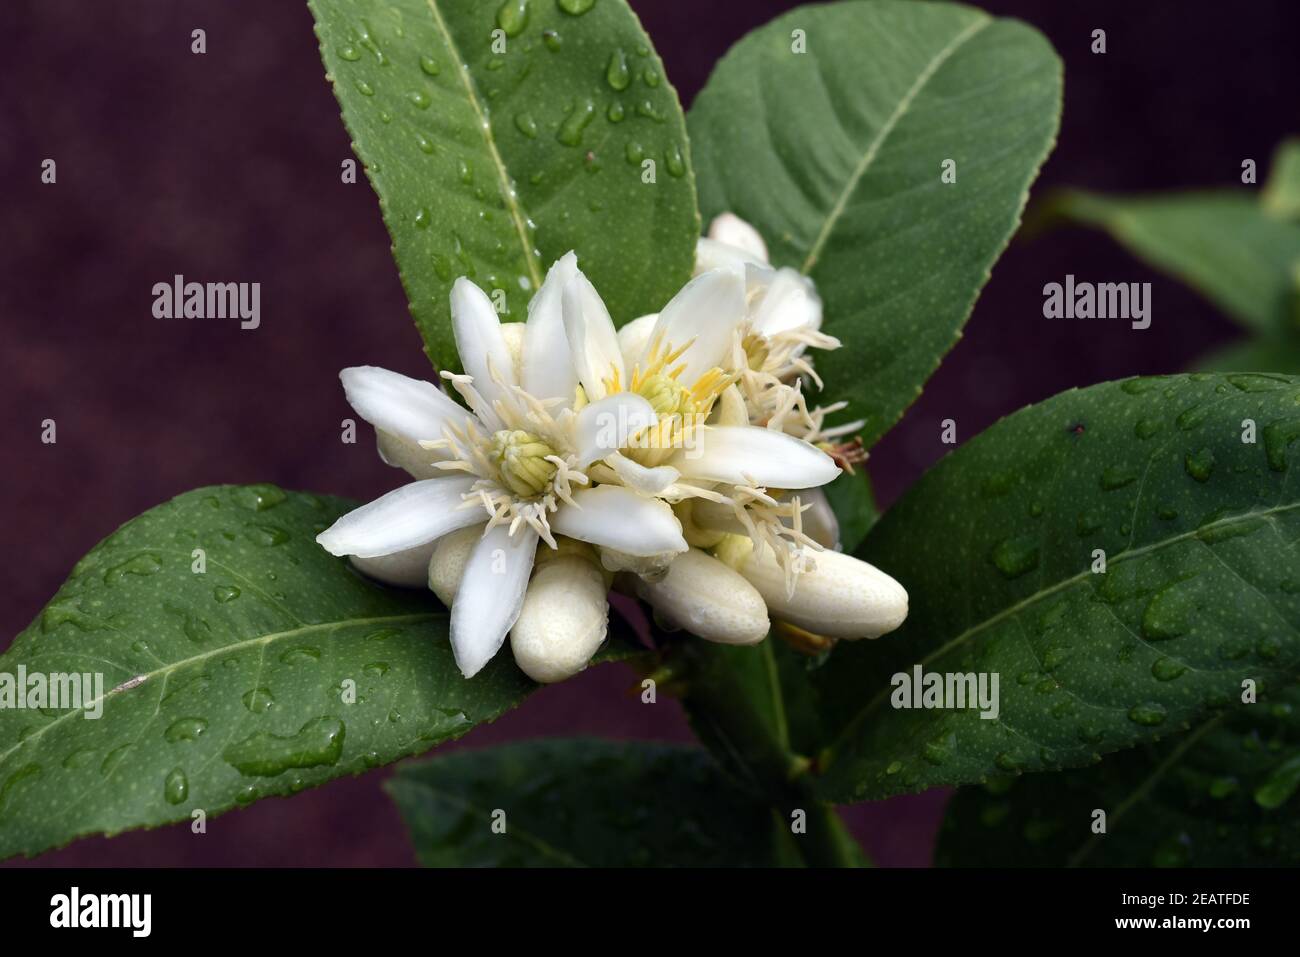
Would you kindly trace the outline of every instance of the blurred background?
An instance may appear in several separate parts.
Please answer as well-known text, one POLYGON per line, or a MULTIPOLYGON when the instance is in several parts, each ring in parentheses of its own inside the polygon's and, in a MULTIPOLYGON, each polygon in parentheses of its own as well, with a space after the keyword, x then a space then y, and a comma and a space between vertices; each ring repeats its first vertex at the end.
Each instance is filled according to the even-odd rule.
MULTIPOLYGON (((6 0, 0 83, 0 445, 1 546, 10 568, 0 592, 0 650, 35 617, 79 557, 128 518, 196 485, 261 481, 369 500, 395 483, 368 443, 339 443, 339 421, 349 414, 336 375, 345 365, 374 364, 422 377, 428 373, 371 189, 339 182, 339 163, 351 153, 333 95, 324 81, 309 12, 300 0, 6 0), (261 328, 243 333, 236 322, 167 322, 152 318, 152 285, 180 273, 196 279, 261 282, 261 328), (44 158, 58 161, 57 186, 39 183, 44 158), (40 443, 41 420, 57 420, 58 444, 40 443), (207 55, 189 52, 194 28, 207 31, 207 55)), ((979 5, 993 14, 1023 18, 1045 33, 1065 60, 1065 108, 1060 139, 1034 190, 1035 198, 1060 185, 1118 192, 1240 186, 1241 160, 1253 157, 1264 175, 1275 144, 1300 130, 1299 4, 1292 0, 1244 0, 1235 4, 1146 0, 990 0, 979 5), (1091 32, 1107 31, 1108 53, 1090 53, 1091 32)), ((1007 413, 1066 389, 1130 375, 1179 371, 1203 352, 1238 338, 1238 328, 1180 283, 1149 271, 1098 232, 1067 228, 1014 244, 997 264, 962 338, 907 416, 872 452, 870 470, 886 506, 947 449, 938 442, 941 419, 955 417, 962 442, 1007 413), (1042 317, 1042 286, 1069 273, 1101 281, 1149 281, 1153 284, 1154 324, 1140 333, 1124 322, 1050 322, 1042 317)), ((78 843, 32 862, 38 865, 412 865, 399 815, 379 788, 382 770, 229 813, 197 837, 185 825, 78 843)), ((524 707, 446 747, 478 747, 526 737, 581 734, 676 741, 692 740, 677 704, 641 705, 631 670, 607 665, 533 696, 524 707)), ((747 31, 797 4, 781 0, 632 0, 686 105, 703 85, 714 62, 747 31)), ((847 809, 847 821, 879 864, 928 864, 945 793, 931 793, 847 809)))

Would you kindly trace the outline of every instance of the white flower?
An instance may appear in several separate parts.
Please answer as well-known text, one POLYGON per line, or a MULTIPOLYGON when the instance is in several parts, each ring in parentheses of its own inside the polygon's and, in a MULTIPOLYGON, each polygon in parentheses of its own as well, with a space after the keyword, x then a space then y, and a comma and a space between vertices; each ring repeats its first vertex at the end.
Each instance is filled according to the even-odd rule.
MULTIPOLYGON (((560 300, 571 281, 580 276, 572 253, 556 263, 530 307, 519 362, 514 360, 507 336, 488 297, 467 279, 457 280, 451 296, 454 335, 466 374, 445 376, 468 405, 468 411, 433 385, 373 367, 349 368, 340 373, 348 400, 360 415, 376 427, 384 457, 426 477, 399 488, 339 519, 316 540, 332 554, 354 556, 363 571, 410 584, 414 567, 427 553, 430 583, 452 592, 451 639, 457 662, 466 677, 476 674, 499 649, 523 610, 539 542, 557 549, 557 535, 643 557, 686 551, 679 524, 667 503, 618 485, 594 485, 585 470, 626 443, 629 435, 654 426, 659 420, 648 400, 630 391, 588 400, 578 388, 581 377, 571 364, 560 300), (458 546, 455 575, 440 566, 438 554, 444 541, 458 546), (470 548, 457 532, 471 526, 486 526, 470 548)), ((541 664, 529 671, 540 680, 551 680, 556 668, 541 664)), ((606 614, 601 593, 599 615, 606 614)))
POLYGON ((808 349, 832 350, 840 348, 839 340, 821 331, 823 310, 812 280, 790 267, 775 269, 769 263, 766 243, 755 228, 733 214, 725 213, 712 220, 708 235, 697 242, 696 273, 725 267, 746 276, 747 312, 732 364, 739 370, 738 385, 747 405, 751 422, 791 433, 833 452, 846 467, 860 460, 856 446, 841 447, 836 441, 861 429, 862 421, 826 428, 825 417, 846 407, 844 402, 810 408, 804 391, 806 381, 823 388, 808 349))

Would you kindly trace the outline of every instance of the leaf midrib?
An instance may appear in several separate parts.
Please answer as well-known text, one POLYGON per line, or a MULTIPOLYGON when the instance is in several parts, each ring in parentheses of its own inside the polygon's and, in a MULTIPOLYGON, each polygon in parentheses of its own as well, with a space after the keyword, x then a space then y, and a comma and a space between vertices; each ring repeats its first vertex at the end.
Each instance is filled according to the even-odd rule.
POLYGON ((815 266, 833 230, 844 213, 850 198, 876 158, 882 146, 927 83, 957 50, 972 37, 993 22, 993 18, 981 13, 980 18, 975 20, 959 33, 927 63, 870 143, 827 216, 801 267, 801 272, 807 276, 815 266))
POLYGON ((454 60, 456 71, 464 87, 468 100, 478 119, 478 125, 497 175, 502 199, 514 225, 534 289, 540 289, 543 279, 540 267, 528 238, 527 222, 503 159, 497 147, 492 128, 473 79, 454 39, 442 16, 437 0, 426 0, 436 29, 440 32, 454 60))
MULTIPOLYGON (((259 644, 264 646, 280 639, 296 637, 309 633, 351 626, 366 626, 376 624, 410 623, 437 618, 446 613, 426 612, 352 619, 311 624, 288 630, 260 635, 222 646, 169 664, 156 670, 135 675, 132 689, 146 685, 155 678, 165 676, 191 664, 259 644)), ((84 703, 81 707, 67 711, 0 754, 0 765, 23 746, 38 739, 48 730, 112 697, 118 691, 116 687, 97 698, 84 703)))
MULTIPOLYGON (((1013 617, 1025 609, 1044 599, 1070 588, 1094 574, 1089 566, 1082 571, 1034 593, 971 626, 921 659, 919 663, 922 667, 961 645, 973 636, 996 624, 1013 617)), ((1200 527, 1115 556, 1111 565, 1157 551, 1167 547, 1197 538, 1203 532, 1218 526, 1256 517, 1266 518, 1300 508, 1300 501, 1285 505, 1230 515, 1200 527)), ((823 767, 829 766, 844 744, 875 709, 887 698, 893 687, 886 687, 869 701, 847 722, 831 744, 824 751, 823 767)))

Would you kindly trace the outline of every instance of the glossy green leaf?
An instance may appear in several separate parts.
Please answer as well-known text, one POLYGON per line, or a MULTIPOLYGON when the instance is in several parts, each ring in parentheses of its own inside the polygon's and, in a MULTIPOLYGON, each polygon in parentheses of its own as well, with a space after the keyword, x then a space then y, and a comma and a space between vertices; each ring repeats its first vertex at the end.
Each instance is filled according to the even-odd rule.
POLYGON ((730 782, 704 752, 692 748, 646 743, 580 739, 536 741, 477 751, 464 751, 404 765, 386 785, 407 824, 419 861, 426 866, 704 866, 748 867, 795 863, 794 836, 772 811, 730 782))
POLYGON ((1261 204, 1266 214, 1280 218, 1300 221, 1300 138, 1294 138, 1283 142, 1275 152, 1268 180, 1261 195, 1261 204))
POLYGON ((412 311, 432 360, 440 367, 458 368, 449 322, 448 289, 463 274, 488 291, 503 290, 503 318, 519 320, 550 264, 572 248, 619 323, 659 309, 690 276, 699 226, 681 107, 646 34, 624 0, 577 3, 534 0, 310 0, 323 59, 356 149, 379 199, 412 311), (654 163, 653 183, 642 181, 648 159, 654 163))
POLYGON ((355 503, 263 486, 226 487, 189 492, 134 519, 90 551, 39 617, 0 659, 0 675, 102 673, 102 686, 90 679, 78 708, 0 708, 0 857, 35 853, 90 833, 108 833, 190 819, 196 809, 212 815, 265 796, 281 796, 424 751, 504 712, 534 688, 504 653, 469 682, 460 675, 447 638, 448 614, 427 592, 388 589, 372 584, 315 544, 314 536, 355 503))
POLYGON ((1270 337, 1256 336, 1223 348, 1201 358, 1195 365, 1198 370, 1217 372, 1241 372, 1246 371, 1263 373, 1300 374, 1300 336, 1288 337, 1274 336, 1270 337))
POLYGON ((958 5, 875 0, 800 7, 745 37, 722 59, 690 112, 689 124, 702 210, 707 218, 731 210, 762 230, 775 264, 799 268, 814 279, 825 304, 825 329, 845 343, 841 350, 816 357, 829 397, 852 402, 844 417, 867 419, 863 438, 869 446, 897 420, 958 336, 995 261, 1016 228, 1031 183, 1056 137, 1061 99, 1061 63, 1045 39, 1026 25, 958 5), (947 160, 955 162, 956 183, 940 181, 947 160))
POLYGON ((1244 189, 1239 190, 1128 198, 1069 192, 1054 199, 1046 216, 1061 216, 1105 230, 1134 256, 1188 284, 1236 320, 1265 334, 1300 327, 1300 223, 1288 222, 1264 214, 1255 194, 1244 189))
POLYGON ((1247 677, 1268 685, 1287 680, 1300 668, 1300 568, 1294 544, 1300 537, 1300 484, 1295 479, 1300 433, 1300 378, 1235 374, 1137 378, 1065 393, 1012 415, 940 461, 876 525, 857 554, 895 576, 910 591, 910 617, 900 630, 875 642, 841 643, 814 676, 829 726, 839 729, 821 758, 820 796, 843 801, 978 781, 991 774, 1080 766, 1103 754, 1145 743, 1197 723, 1216 705, 1235 699, 1247 677), (918 666, 928 673, 998 677, 998 717, 982 718, 977 708, 896 708, 894 675, 912 675, 918 666))
POLYGON ((1098 767, 1056 774, 997 780, 986 787, 962 789, 950 803, 936 854, 937 863, 949 866, 1175 866, 1226 867, 1300 864, 1300 796, 1300 691, 1294 684, 1270 701, 1237 706, 1168 741, 1108 758, 1098 767), (1094 833, 1095 811, 1105 810, 1105 834, 1094 833))

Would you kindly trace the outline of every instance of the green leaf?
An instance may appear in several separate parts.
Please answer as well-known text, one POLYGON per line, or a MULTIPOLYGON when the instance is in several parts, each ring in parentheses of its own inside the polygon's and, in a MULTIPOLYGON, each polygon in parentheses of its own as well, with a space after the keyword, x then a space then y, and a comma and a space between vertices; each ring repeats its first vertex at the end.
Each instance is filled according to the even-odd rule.
POLYGON ((794 863, 794 838, 782 820, 724 777, 703 751, 679 746, 581 739, 533 741, 478 751, 464 751, 404 765, 385 785, 406 821, 420 863, 426 866, 702 866, 751 867, 794 863))
POLYGON ((989 787, 962 789, 950 803, 936 854, 937 863, 949 866, 1178 866, 1223 867, 1300 864, 1300 819, 1295 792, 1300 780, 1300 691, 1293 685, 1277 696, 1276 702, 1241 706, 1205 721, 1193 731, 1152 747, 1142 748, 1109 758, 1096 768, 992 782, 989 787), (1106 833, 1093 834, 1094 811, 1106 811, 1106 833))
POLYGON ((196 808, 213 815, 262 797, 281 796, 424 751, 506 711, 535 687, 503 653, 473 680, 464 680, 454 662, 447 636, 448 613, 425 592, 388 589, 372 584, 315 544, 314 536, 355 503, 263 486, 224 487, 189 492, 134 519, 90 551, 39 617, 0 659, 0 674, 102 673, 102 690, 73 710, 0 708, 0 857, 38 852, 82 836, 187 820, 196 808), (355 704, 345 703, 346 682, 355 682, 355 704))
POLYGON ((1030 185, 1056 137, 1061 101, 1061 63, 1043 36, 1019 21, 996 19, 965 6, 876 0, 800 7, 743 38, 719 64, 690 112, 689 125, 703 213, 708 217, 730 210, 755 224, 766 238, 774 264, 798 268, 813 278, 824 301, 827 332, 842 339, 843 349, 816 357, 829 397, 851 400, 843 418, 867 418, 863 438, 868 447, 897 420, 958 336, 993 263, 1016 228, 1030 185), (956 161, 956 183, 941 183, 942 163, 956 161))
POLYGON ((1293 480, 1300 427, 1300 378, 1235 374, 1137 378, 1068 392, 1008 417, 945 458, 916 484, 875 526, 858 555, 893 574, 909 590, 911 614, 902 629, 878 641, 840 644, 814 678, 835 740, 822 755, 819 796, 843 801, 978 781, 991 774, 1082 766, 1096 756, 1148 742, 1200 721, 1218 704, 1236 698, 1246 677, 1268 684, 1287 679, 1300 665, 1300 573, 1294 545, 1300 537, 1300 484, 1293 480), (1000 712, 995 719, 982 719, 977 709, 895 709, 893 675, 911 675, 918 666, 926 673, 998 676, 1000 712))
POLYGON ((600 291, 617 323, 658 310, 690 276, 699 226, 681 107, 648 38, 624 0, 579 4, 537 0, 310 0, 323 59, 354 143, 380 201, 411 308, 433 363, 444 368, 459 368, 449 323, 449 289, 464 274, 488 291, 505 290, 503 319, 520 319, 551 262, 574 248, 584 270, 600 291), (644 158, 656 161, 655 183, 642 182, 644 158))
POLYGON ((1044 216, 1061 216, 1104 230, 1136 257, 1191 286, 1234 319, 1258 331, 1273 334, 1300 326, 1300 283, 1296 269, 1300 261, 1300 224, 1286 222, 1264 214, 1255 196, 1242 190, 1131 198, 1069 192, 1054 198, 1044 216))
POLYGON ((1226 347, 1201 358, 1196 364, 1197 370, 1217 372, 1240 372, 1244 371, 1264 373, 1300 374, 1300 337, 1290 338, 1257 336, 1226 347))
POLYGON ((1261 206, 1267 214, 1281 219, 1300 220, 1300 137, 1284 141, 1275 151, 1269 177, 1261 196, 1261 206))

